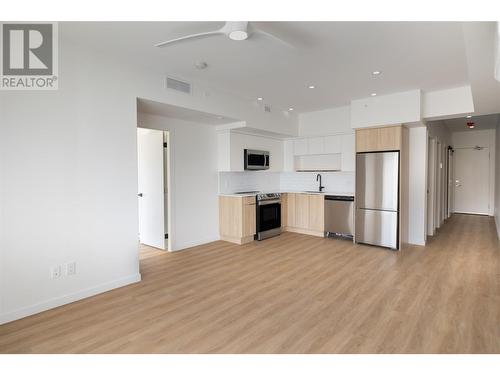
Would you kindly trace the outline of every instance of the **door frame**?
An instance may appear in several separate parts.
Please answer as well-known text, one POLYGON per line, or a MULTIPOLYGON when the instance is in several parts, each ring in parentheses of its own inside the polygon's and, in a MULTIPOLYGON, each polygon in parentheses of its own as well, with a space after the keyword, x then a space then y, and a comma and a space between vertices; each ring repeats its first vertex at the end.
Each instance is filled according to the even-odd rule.
POLYGON ((172 138, 169 130, 163 130, 164 140, 165 145, 164 148, 164 181, 166 178, 166 185, 164 182, 164 189, 166 186, 167 194, 166 200, 167 202, 167 211, 165 214, 167 221, 167 232, 166 247, 167 251, 172 251, 172 198, 171 200, 172 190, 171 188, 172 184, 172 164, 171 149, 171 142, 172 138), (165 167, 165 159, 167 161, 165 167), (166 175, 165 172, 165 168, 166 166, 166 175))
POLYGON ((437 139, 434 137, 429 137, 428 142, 429 142, 428 153, 428 174, 427 193, 428 197, 427 202, 427 235, 434 235, 436 226, 435 223, 435 216, 436 194, 436 153, 437 139))
POLYGON ((447 207, 446 218, 450 218, 454 208, 454 160, 453 158, 454 150, 450 145, 448 148, 448 157, 447 161, 448 165, 447 174, 448 175, 447 182, 447 193, 448 191, 447 207))

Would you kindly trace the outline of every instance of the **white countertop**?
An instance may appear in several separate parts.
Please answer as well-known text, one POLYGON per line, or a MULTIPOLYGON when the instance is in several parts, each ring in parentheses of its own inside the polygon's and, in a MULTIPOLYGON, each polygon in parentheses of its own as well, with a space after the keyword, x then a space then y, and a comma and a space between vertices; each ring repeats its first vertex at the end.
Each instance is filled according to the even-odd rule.
POLYGON ((256 193, 247 193, 243 194, 229 193, 219 193, 219 196, 242 197, 256 196, 257 194, 274 193, 297 193, 314 194, 329 195, 350 196, 354 196, 354 192, 344 192, 324 191, 320 192, 304 191, 293 191, 287 190, 279 191, 273 190, 275 191, 263 191, 256 193))

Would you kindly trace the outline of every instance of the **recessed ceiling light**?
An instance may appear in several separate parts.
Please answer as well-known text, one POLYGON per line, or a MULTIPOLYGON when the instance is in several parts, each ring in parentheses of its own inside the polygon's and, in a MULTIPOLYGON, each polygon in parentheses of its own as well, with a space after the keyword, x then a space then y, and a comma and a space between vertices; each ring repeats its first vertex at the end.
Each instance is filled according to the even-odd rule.
POLYGON ((309 89, 313 89, 316 87, 313 85, 309 85, 308 87, 309 89))
POLYGON ((467 115, 466 118, 470 119, 471 117, 472 119, 472 115, 467 115))
POLYGON ((292 111, 295 109, 292 107, 291 107, 287 110, 292 111))
POLYGON ((374 71, 373 70, 372 75, 376 76, 381 74, 381 71, 374 71))
POLYGON ((264 99, 262 97, 258 97, 257 99, 258 101, 262 101, 264 99))
POLYGON ((373 97, 377 95, 376 93, 371 93, 372 98, 373 97))

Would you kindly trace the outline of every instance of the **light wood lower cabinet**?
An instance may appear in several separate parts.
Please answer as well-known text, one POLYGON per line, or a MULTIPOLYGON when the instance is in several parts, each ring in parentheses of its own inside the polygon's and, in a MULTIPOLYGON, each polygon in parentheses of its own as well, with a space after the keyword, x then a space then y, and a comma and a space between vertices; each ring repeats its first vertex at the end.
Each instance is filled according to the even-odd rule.
POLYGON ((296 205, 295 210, 295 226, 298 228, 309 229, 309 195, 307 194, 297 193, 299 194, 295 194, 296 205))
MULTIPOLYGON (((281 199, 282 203, 281 208, 281 226, 283 231, 288 231, 318 236, 322 237, 324 234, 324 196, 320 194, 294 193, 283 193, 281 199)), ((239 244, 244 244, 253 241, 256 233, 256 206, 255 197, 245 197, 219 196, 219 228, 221 240, 239 244)))
POLYGON ((281 197, 281 229, 286 228, 288 220, 287 219, 288 211, 287 206, 288 208, 288 195, 286 194, 282 194, 281 197))
MULTIPOLYGON (((285 202, 286 200, 286 225, 283 226, 285 231, 290 231, 323 237, 324 233, 324 196, 320 194, 292 193, 286 193, 285 202)), ((283 204, 283 194, 282 195, 282 206, 283 204)))
POLYGON ((221 240, 239 244, 243 244, 253 241, 256 233, 256 212, 255 197, 243 197, 221 196, 219 198, 219 228, 221 240))
POLYGON ((286 194, 281 194, 283 195, 281 196, 286 195, 287 204, 286 213, 287 211, 287 216, 286 227, 295 227, 296 225, 296 194, 288 193, 286 194))
POLYGON ((322 236, 324 231, 324 195, 309 195, 309 229, 315 231, 321 232, 322 236))

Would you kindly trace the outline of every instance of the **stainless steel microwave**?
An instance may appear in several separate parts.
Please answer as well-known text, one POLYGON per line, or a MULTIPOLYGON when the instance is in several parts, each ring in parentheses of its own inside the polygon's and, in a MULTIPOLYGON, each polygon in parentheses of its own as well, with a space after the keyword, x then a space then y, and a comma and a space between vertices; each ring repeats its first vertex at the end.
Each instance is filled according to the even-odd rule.
POLYGON ((244 170, 264 170, 269 169, 270 161, 270 155, 268 151, 244 149, 244 170))

